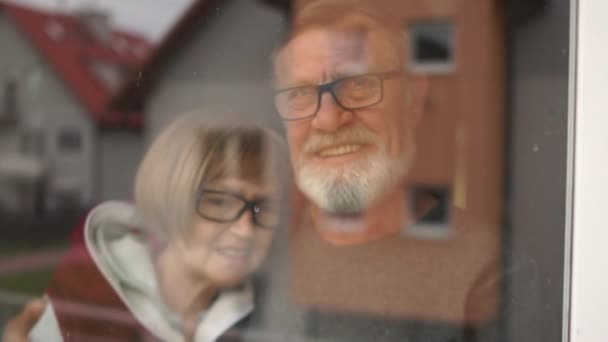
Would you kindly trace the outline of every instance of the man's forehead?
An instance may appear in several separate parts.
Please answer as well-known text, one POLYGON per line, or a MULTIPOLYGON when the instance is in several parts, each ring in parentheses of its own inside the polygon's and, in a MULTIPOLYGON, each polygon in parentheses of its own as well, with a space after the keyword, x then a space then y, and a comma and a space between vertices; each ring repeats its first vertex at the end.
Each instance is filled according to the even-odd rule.
POLYGON ((279 57, 278 73, 280 78, 299 78, 296 76, 314 76, 309 73, 314 70, 318 71, 322 69, 330 75, 323 75, 328 77, 362 73, 368 71, 373 61, 371 57, 372 48, 366 32, 352 32, 325 30, 318 29, 304 32, 295 37, 283 50, 279 57))

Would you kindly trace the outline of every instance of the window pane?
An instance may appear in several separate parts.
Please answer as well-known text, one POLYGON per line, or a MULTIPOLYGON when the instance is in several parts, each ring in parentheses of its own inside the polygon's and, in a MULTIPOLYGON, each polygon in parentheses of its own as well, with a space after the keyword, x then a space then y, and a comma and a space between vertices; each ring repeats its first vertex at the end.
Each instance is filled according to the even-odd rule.
POLYGON ((26 0, 3 4, 0 15, 0 80, 4 99, 18 96, 19 102, 5 101, 2 108, 15 107, 16 118, 0 122, 0 325, 8 321, 32 298, 48 293, 56 320, 46 314, 31 335, 45 341, 68 335, 80 340, 218 340, 235 338, 247 341, 350 341, 480 342, 559 341, 562 336, 565 244, 567 125, 569 59, 570 2, 554 0, 396 1, 281 0, 126 2, 100 0, 89 6, 52 2, 31 8, 26 0), (200 196, 203 189, 222 190, 224 197, 200 196), (35 85, 22 65, 40 73, 35 85), (258 203, 237 216, 245 203, 258 203))
POLYGON ((414 22, 409 25, 409 29, 411 37, 411 44, 412 58, 411 62, 413 66, 436 65, 450 65, 454 63, 454 58, 455 54, 453 50, 455 46, 453 27, 452 23, 438 22, 414 22))
POLYGON ((82 138, 80 132, 76 129, 63 129, 59 132, 58 139, 58 146, 61 152, 66 153, 77 153, 80 151, 82 142, 81 140, 82 138))

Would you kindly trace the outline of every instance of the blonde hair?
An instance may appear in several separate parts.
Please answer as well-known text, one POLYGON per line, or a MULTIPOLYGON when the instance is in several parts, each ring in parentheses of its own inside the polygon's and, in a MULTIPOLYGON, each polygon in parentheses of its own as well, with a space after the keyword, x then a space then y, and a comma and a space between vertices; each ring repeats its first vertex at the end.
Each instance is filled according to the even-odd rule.
POLYGON ((150 146, 138 168, 135 181, 135 204, 145 227, 157 234, 160 239, 172 238, 176 233, 181 234, 192 228, 199 191, 204 182, 220 180, 227 177, 235 177, 255 182, 267 183, 270 179, 277 182, 289 173, 283 139, 273 132, 255 125, 248 125, 218 121, 222 116, 198 111, 182 115, 163 130, 150 146))

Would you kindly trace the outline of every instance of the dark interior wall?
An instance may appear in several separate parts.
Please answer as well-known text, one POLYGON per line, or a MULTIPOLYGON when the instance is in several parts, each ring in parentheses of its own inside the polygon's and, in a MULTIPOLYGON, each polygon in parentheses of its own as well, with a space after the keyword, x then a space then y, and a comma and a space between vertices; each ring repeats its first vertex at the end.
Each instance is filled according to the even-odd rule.
POLYGON ((508 8, 511 17, 508 33, 509 64, 508 69, 509 87, 507 99, 509 132, 507 194, 507 260, 513 272, 507 286, 505 300, 507 312, 505 341, 560 341, 562 333, 565 219, 566 190, 568 94, 568 69, 570 48, 569 44, 570 24, 570 1, 564 0, 543 1, 531 11, 520 3, 512 2, 508 8))

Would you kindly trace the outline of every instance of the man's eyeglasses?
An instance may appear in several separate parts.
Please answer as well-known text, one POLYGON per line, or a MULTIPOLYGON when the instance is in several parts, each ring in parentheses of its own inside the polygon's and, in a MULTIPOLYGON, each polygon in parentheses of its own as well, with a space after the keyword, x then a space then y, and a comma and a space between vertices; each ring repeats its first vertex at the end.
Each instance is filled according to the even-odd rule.
POLYGON ((211 221, 223 223, 233 222, 237 220, 248 210, 252 213, 252 222, 257 226, 265 228, 274 228, 278 226, 280 217, 279 210, 279 206, 276 201, 264 198, 249 200, 237 194, 223 191, 204 189, 199 192, 196 210, 200 216, 211 221))
POLYGON ((404 75, 403 71, 399 70, 395 70, 381 73, 374 73, 345 77, 320 85, 313 85, 293 87, 280 90, 275 93, 275 103, 280 116, 285 120, 296 120, 308 118, 314 116, 319 111, 322 96, 325 92, 329 92, 332 96, 335 102, 342 108, 346 110, 351 110, 362 109, 376 104, 382 101, 383 97, 383 80, 390 78, 399 77, 404 75))

